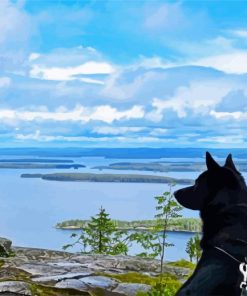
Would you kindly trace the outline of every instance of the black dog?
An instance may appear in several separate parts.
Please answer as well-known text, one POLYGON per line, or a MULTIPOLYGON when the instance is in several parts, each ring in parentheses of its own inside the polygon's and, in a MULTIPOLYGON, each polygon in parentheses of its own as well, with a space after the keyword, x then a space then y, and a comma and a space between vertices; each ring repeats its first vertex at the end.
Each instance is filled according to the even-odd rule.
POLYGON ((207 151, 206 158, 207 171, 203 172, 195 181, 195 185, 176 191, 174 195, 178 202, 185 207, 191 209, 200 211, 200 215, 203 223, 203 233, 201 241, 201 247, 203 251, 202 256, 193 274, 177 293, 176 296, 192 295, 197 296, 238 296, 247 295, 245 289, 240 289, 240 285, 244 278, 240 270, 240 263, 245 261, 245 257, 247 257, 247 188, 244 180, 242 176, 237 170, 232 160, 231 154, 228 155, 224 166, 220 166, 207 151))

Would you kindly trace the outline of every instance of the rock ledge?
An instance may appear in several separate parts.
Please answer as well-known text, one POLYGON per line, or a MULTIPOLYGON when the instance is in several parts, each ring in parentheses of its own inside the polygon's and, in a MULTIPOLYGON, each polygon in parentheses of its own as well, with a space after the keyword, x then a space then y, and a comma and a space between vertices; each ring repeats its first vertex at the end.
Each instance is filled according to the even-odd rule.
MULTIPOLYGON (((138 283, 126 283, 114 278, 114 274, 123 274, 131 272, 137 272, 152 276, 158 275, 159 269, 159 263, 157 260, 145 259, 129 256, 83 255, 79 253, 73 253, 31 248, 13 247, 12 249, 16 255, 15 257, 1 258, 0 279, 0 295, 38 295, 51 296, 76 295, 123 296, 135 296, 138 291, 148 292, 151 288, 149 285, 138 283)), ((189 273, 189 269, 164 265, 164 271, 174 274, 181 279, 189 273)))

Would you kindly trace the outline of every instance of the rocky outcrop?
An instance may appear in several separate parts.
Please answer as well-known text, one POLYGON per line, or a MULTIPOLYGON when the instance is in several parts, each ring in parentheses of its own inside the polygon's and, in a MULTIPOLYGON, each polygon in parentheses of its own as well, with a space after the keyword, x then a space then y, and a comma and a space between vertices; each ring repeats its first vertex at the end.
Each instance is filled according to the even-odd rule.
MULTIPOLYGON (((157 275, 159 271, 159 263, 157 260, 143 259, 137 257, 125 256, 84 255, 77 253, 72 253, 38 249, 16 247, 12 249, 15 253, 15 257, 1 258, 0 277, 0 295, 38 295, 49 296, 76 295, 123 296, 134 296, 139 291, 147 292, 152 288, 147 284, 120 281, 117 275, 122 275, 131 272, 136 272, 151 276, 157 275)), ((174 267, 165 265, 163 271, 177 275, 177 277, 183 279, 190 271, 185 268, 174 267)))

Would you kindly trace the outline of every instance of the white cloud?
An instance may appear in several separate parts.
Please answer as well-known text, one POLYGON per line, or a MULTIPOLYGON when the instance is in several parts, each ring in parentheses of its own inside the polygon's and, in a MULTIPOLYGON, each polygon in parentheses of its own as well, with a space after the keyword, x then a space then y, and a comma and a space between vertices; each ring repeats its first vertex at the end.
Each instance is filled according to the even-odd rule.
POLYGON ((192 64, 200 58, 202 58, 219 55, 235 52, 234 43, 234 39, 230 38, 219 35, 214 38, 208 39, 203 39, 198 42, 198 40, 194 41, 190 40, 185 41, 184 39, 180 40, 181 39, 175 39, 172 43, 173 47, 182 54, 184 58, 180 57, 179 62, 175 63, 176 64, 184 65, 188 65, 192 64))
MULTIPOLYGON (((112 135, 137 134, 141 132, 146 133, 144 134, 149 135, 152 137, 156 137, 163 136, 168 133, 168 129, 163 128, 159 128, 153 127, 154 128, 145 127, 125 126, 116 127, 106 126, 99 126, 93 128, 92 131, 94 133, 105 135, 112 135)), ((137 136, 140 137, 140 135, 137 136)))
POLYGON ((66 68, 58 67, 45 67, 38 65, 33 65, 31 70, 30 71, 30 77, 48 80, 56 80, 60 81, 73 80, 77 79, 80 80, 87 82, 94 82, 97 80, 86 78, 76 77, 77 75, 104 74, 109 74, 114 72, 114 70, 113 66, 108 63, 104 62, 99 62, 89 61, 85 63, 74 67, 64 67, 66 68))
POLYGON ((168 132, 168 129, 162 128, 153 128, 152 130, 151 128, 150 135, 153 136, 162 136, 168 132))
POLYGON ((33 61, 37 59, 41 56, 39 53, 31 53, 28 58, 29 61, 33 61))
POLYGON ((116 135, 128 133, 134 133, 139 132, 145 130, 145 127, 120 127, 102 126, 97 126, 99 127, 94 127, 92 131, 94 133, 105 135, 116 135))
POLYGON ((164 110, 172 110, 177 113, 178 118, 185 118, 191 110, 195 114, 207 115, 210 110, 218 103, 221 101, 224 96, 228 94, 230 90, 234 89, 234 85, 221 81, 198 81, 191 83, 189 87, 179 87, 176 91, 173 97, 165 99, 153 98, 152 102, 153 110, 146 114, 146 118, 155 122, 158 122, 162 120, 164 115, 164 110))
POLYGON ((242 74, 247 73, 247 51, 235 51, 230 53, 229 53, 206 57, 193 62, 192 60, 191 64, 194 65, 207 67, 211 67, 217 69, 226 73, 238 74, 242 74))
MULTIPOLYGON (((247 73, 247 51, 241 50, 232 49, 227 52, 219 54, 212 55, 212 54, 208 55, 204 54, 204 57, 197 59, 189 59, 182 61, 173 62, 165 61, 158 57, 145 58, 141 58, 137 65, 139 66, 142 65, 142 66, 150 69, 155 68, 163 68, 163 69, 176 67, 189 66, 200 66, 213 68, 220 71, 230 74, 243 74, 247 73)), ((194 47, 196 48, 187 51, 193 51, 198 52, 198 46, 194 47)), ((220 46, 214 45, 218 48, 222 48, 220 46)), ((210 49, 209 52, 213 52, 210 49)))
POLYGON ((232 34, 238 37, 245 38, 247 37, 247 30, 245 29, 238 29, 240 30, 235 30, 231 31, 232 34))
POLYGON ((231 144, 235 145, 236 144, 240 144, 245 142, 244 139, 244 137, 240 135, 233 135, 227 136, 229 135, 225 135, 223 136, 219 136, 207 137, 195 140, 198 142, 213 143, 231 144))
POLYGON ((91 121, 100 121, 108 123, 111 123, 116 120, 122 120, 139 119, 144 117, 144 107, 135 105, 131 108, 123 111, 120 111, 108 105, 104 105, 93 107, 86 107, 79 105, 73 109, 69 110, 62 106, 53 111, 40 110, 36 111, 24 110, 4 109, 0 109, 0 121, 7 123, 11 123, 21 121, 54 121, 61 122, 65 121, 78 122, 85 123, 91 121))
POLYGON ((131 76, 131 73, 128 73, 128 68, 121 70, 109 76, 105 81, 105 85, 100 94, 108 98, 112 98, 118 100, 124 100, 131 99, 131 100, 135 98, 135 95, 137 95, 145 88, 147 83, 148 83, 156 78, 156 73, 155 73, 151 71, 142 73, 141 75, 137 75, 133 77, 135 78, 130 79, 126 79, 128 81, 125 81, 126 76, 128 77, 128 74, 131 76))
POLYGON ((57 141, 76 142, 105 142, 109 141, 109 138, 105 137, 99 138, 90 137, 80 136, 63 136, 59 135, 57 136, 49 135, 45 135, 41 134, 40 130, 36 130, 35 133, 25 134, 16 134, 15 137, 18 140, 25 141, 29 140, 41 142, 50 142, 57 141))
POLYGON ((112 107, 108 105, 104 105, 106 106, 101 106, 94 108, 94 112, 91 114, 90 119, 93 120, 98 120, 109 123, 114 122, 112 121, 116 120, 127 119, 125 120, 133 119, 139 119, 144 117, 144 108, 141 106, 134 105, 132 108, 125 111, 119 111, 115 108, 112 107))
MULTIPOLYGON (((177 59, 177 61, 173 61, 165 60, 160 57, 156 56, 150 57, 146 57, 140 56, 139 60, 135 66, 142 66, 149 69, 154 68, 168 68, 186 66, 200 66, 213 68, 226 73, 233 74, 243 74, 247 73, 247 50, 237 48, 233 45, 237 38, 227 38, 223 36, 217 36, 216 38, 204 40, 200 43, 186 42, 180 40, 174 43, 174 47, 178 50, 182 49, 182 51, 184 58, 177 59)), ((245 38, 247 37, 247 30, 239 30, 239 31, 230 32, 238 37, 245 38)))
POLYGON ((29 76, 32 78, 56 81, 69 81, 78 80, 87 83, 100 84, 104 84, 105 77, 115 72, 116 70, 114 65, 107 61, 105 59, 98 51, 91 47, 78 46, 73 48, 59 48, 47 53, 38 53, 34 52, 29 55, 29 76))
POLYGON ((76 136, 68 136, 54 135, 56 136, 50 135, 45 135, 40 132, 40 130, 37 130, 33 133, 25 134, 19 133, 15 135, 15 139, 19 141, 24 141, 49 142, 59 141, 68 142, 79 142, 86 143, 84 142, 99 143, 107 143, 110 145, 114 144, 113 145, 113 146, 118 143, 122 145, 128 144, 132 144, 155 143, 159 144, 163 143, 164 144, 173 142, 176 141, 172 138, 161 139, 156 137, 142 136, 137 138, 133 137, 126 137, 122 136, 114 137, 98 137, 76 136))
POLYGON ((29 37, 30 32, 31 28, 30 23, 30 19, 28 15, 18 4, 8 0, 0 0, 0 26, 1 30, 0 39, 0 44, 5 46, 10 43, 16 42, 20 47, 20 42, 26 42, 29 37))
POLYGON ((233 120, 231 119, 240 120, 246 120, 247 118, 247 112, 236 111, 234 112, 219 112, 212 110, 211 112, 210 110, 210 115, 211 115, 217 119, 229 119, 233 120))
POLYGON ((173 67, 174 64, 173 63, 158 56, 147 57, 141 55, 136 63, 132 64, 131 67, 131 68, 136 69, 143 67, 143 68, 152 69, 158 68, 165 69, 171 67, 173 67))

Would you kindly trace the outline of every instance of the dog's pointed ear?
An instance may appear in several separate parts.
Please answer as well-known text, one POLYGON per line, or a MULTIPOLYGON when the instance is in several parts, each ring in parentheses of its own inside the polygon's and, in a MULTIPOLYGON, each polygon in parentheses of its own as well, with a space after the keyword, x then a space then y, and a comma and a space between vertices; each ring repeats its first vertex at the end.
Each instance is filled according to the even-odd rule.
POLYGON ((232 155, 230 154, 229 154, 226 159, 224 166, 225 167, 235 170, 237 173, 237 170, 234 164, 232 159, 232 155))
POLYGON ((216 162, 208 151, 206 153, 206 164, 209 171, 214 171, 219 169, 220 167, 220 165, 216 162))

